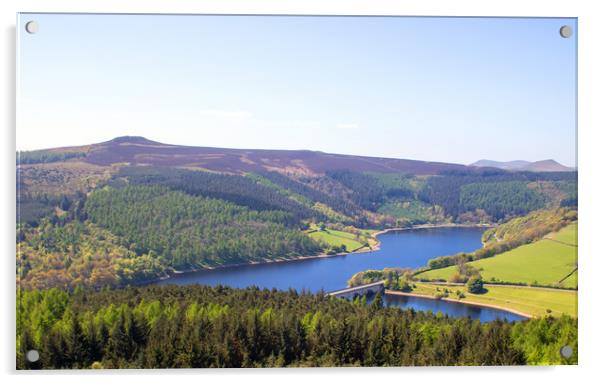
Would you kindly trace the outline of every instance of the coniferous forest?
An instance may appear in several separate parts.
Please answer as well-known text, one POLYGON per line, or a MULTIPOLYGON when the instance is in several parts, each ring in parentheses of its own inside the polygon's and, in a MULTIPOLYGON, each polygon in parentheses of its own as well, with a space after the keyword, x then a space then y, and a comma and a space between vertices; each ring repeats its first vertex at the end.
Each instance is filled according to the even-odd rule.
POLYGON ((122 189, 109 189, 96 191, 89 196, 86 203, 86 214, 92 222, 126 239, 132 249, 140 255, 152 251, 171 265, 177 268, 196 266, 211 266, 263 260, 274 258, 316 254, 319 249, 317 244, 297 230, 287 227, 291 222, 290 214, 282 211, 256 211, 220 200, 203 197, 197 197, 159 186, 128 186, 122 189))
POLYGON ((498 320, 485 324, 465 318, 450 318, 429 313, 383 307, 381 295, 377 295, 370 304, 357 298, 354 302, 304 292, 195 286, 169 286, 121 289, 94 292, 78 289, 71 293, 56 289, 40 291, 20 291, 17 298, 18 368, 151 368, 365 366, 505 365, 575 363, 578 355, 568 359, 561 359, 557 349, 568 343, 576 350, 576 320, 568 317, 535 319, 525 322, 508 323, 498 320), (39 350, 41 359, 33 364, 23 357, 29 349, 39 350))

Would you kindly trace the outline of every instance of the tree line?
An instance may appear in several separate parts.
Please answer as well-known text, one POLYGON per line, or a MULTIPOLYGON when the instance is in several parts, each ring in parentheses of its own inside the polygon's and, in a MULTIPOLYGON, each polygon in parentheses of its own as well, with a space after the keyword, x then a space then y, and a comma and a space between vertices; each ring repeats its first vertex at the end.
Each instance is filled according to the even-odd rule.
POLYGON ((558 349, 567 343, 577 350, 577 320, 568 317, 539 319, 512 323, 497 320, 485 324, 465 318, 454 318, 422 312, 383 307, 382 297, 377 296, 372 303, 354 302, 304 292, 195 286, 163 286, 99 291, 78 290, 70 293, 55 289, 40 291, 19 291, 17 298, 17 367, 21 369, 56 368, 157 368, 324 366, 497 365, 576 363, 577 355, 567 360, 561 358, 558 349), (38 362, 28 362, 24 356, 31 349, 39 350, 41 358, 38 362))
POLYGON ((16 157, 17 165, 22 164, 27 164, 46 163, 62 161, 73 158, 80 158, 86 156, 86 152, 68 151, 70 152, 60 152, 48 150, 37 150, 33 151, 18 151, 16 157))

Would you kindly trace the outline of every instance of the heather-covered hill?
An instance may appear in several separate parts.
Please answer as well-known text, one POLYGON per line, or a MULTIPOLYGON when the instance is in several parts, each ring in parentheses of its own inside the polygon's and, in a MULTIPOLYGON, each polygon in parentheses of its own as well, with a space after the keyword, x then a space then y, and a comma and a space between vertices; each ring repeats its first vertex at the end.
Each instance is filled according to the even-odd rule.
POLYGON ((301 175, 310 175, 323 174, 327 171, 343 169, 364 172, 396 173, 400 172, 419 175, 431 175, 446 171, 467 169, 464 165, 412 160, 335 154, 305 150, 278 150, 236 149, 171 145, 152 141, 142 137, 124 136, 106 142, 79 147, 59 148, 40 151, 22 153, 22 158, 34 157, 45 158, 43 154, 50 153, 59 160, 65 159, 59 157, 59 153, 78 153, 78 155, 70 154, 67 159, 72 158, 96 165, 106 166, 118 163, 125 163, 136 165, 172 166, 198 168, 220 172, 237 173, 267 171, 276 171, 301 175))

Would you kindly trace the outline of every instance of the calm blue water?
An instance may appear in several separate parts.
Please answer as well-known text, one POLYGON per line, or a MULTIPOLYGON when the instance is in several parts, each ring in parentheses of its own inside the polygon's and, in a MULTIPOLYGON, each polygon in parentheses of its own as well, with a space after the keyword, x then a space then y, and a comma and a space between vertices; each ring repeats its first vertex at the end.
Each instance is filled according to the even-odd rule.
MULTIPOLYGON (((230 268, 202 271, 177 275, 167 280, 161 281, 156 284, 174 284, 183 285, 196 283, 210 285, 220 284, 236 287, 245 287, 253 285, 263 288, 275 288, 285 290, 291 288, 316 292, 321 290, 332 291, 346 287, 348 279, 356 272, 372 269, 381 269, 389 267, 402 267, 415 268, 425 266, 428 260, 442 255, 451 255, 461 251, 468 252, 481 248, 482 228, 436 228, 394 232, 380 235, 381 249, 373 252, 353 254, 328 258, 309 259, 301 261, 239 266, 230 268)), ((496 317, 502 317, 511 320, 520 319, 516 315, 497 310, 483 309, 451 302, 415 298, 397 297, 386 297, 388 304, 419 310, 440 311, 451 316, 467 316, 484 321, 492 320, 496 317)))
POLYGON ((328 258, 311 259, 301 261, 241 266, 223 269, 203 271, 177 275, 158 284, 190 284, 195 283, 211 285, 219 284, 237 287, 256 285, 260 287, 284 289, 293 288, 299 290, 303 289, 315 292, 320 290, 331 291, 346 287, 348 279, 355 273, 369 269, 382 269, 388 267, 404 267, 415 268, 425 266, 429 259, 443 255, 451 255, 461 251, 473 251, 482 246, 480 240, 483 230, 476 228, 437 228, 395 232, 380 235, 381 249, 373 252, 352 254, 328 258))
POLYGON ((440 312, 452 317, 469 317, 473 319, 477 319, 483 322, 487 322, 495 320, 496 318, 505 319, 509 321, 524 320, 524 317, 511 313, 505 311, 488 308, 469 305, 460 303, 422 298, 390 295, 386 295, 384 301, 387 306, 392 307, 399 307, 403 309, 408 309, 412 308, 416 311, 430 311, 434 313, 440 312))

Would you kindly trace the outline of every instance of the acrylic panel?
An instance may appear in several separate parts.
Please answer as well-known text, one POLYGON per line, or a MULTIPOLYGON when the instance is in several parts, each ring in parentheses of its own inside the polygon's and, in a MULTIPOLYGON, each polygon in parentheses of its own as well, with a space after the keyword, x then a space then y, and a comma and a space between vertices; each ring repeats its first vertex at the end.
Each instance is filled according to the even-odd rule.
POLYGON ((577 363, 577 163, 576 132, 577 20, 573 18, 209 15, 21 14, 17 18, 17 76, 16 359, 17 369, 69 369, 388 366, 537 365, 577 363))

